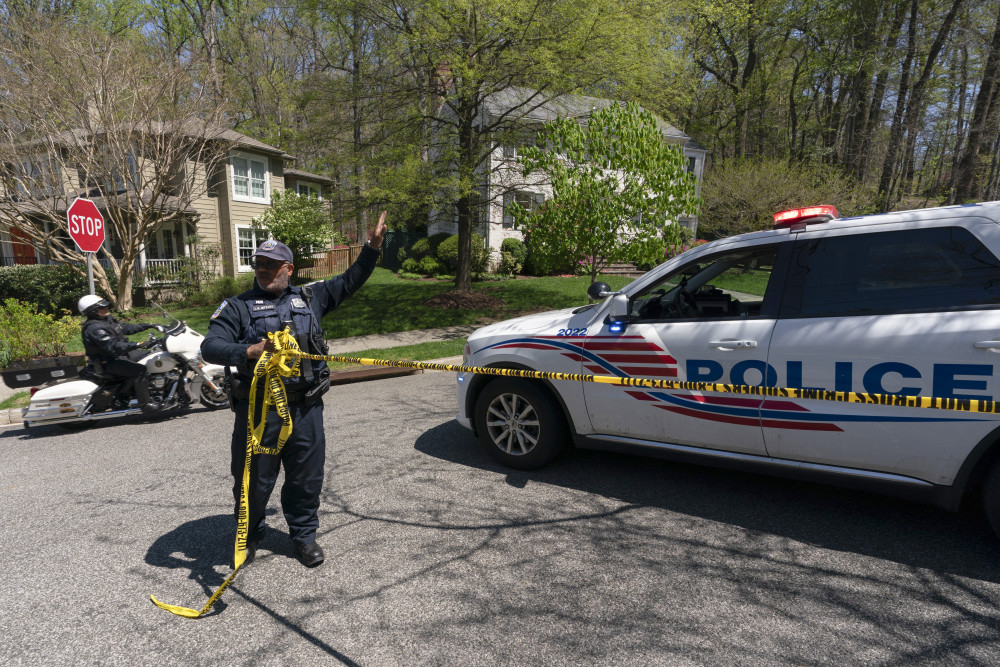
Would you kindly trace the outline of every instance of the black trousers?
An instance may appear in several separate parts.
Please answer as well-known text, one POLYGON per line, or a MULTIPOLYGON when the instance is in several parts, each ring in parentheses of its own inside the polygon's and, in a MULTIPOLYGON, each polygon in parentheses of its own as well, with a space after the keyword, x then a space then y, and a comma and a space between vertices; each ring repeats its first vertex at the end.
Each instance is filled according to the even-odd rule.
MULTIPOLYGON (((144 365, 120 358, 110 360, 103 360, 104 373, 123 378, 123 383, 119 391, 119 395, 127 396, 130 389, 134 386, 139 390, 140 385, 145 397, 148 402, 148 393, 145 382, 146 368, 144 365)), ((140 404, 144 402, 140 395, 139 400, 140 404)))
MULTIPOLYGON (((307 408, 302 402, 289 404, 289 409, 293 423, 293 432, 279 455, 257 454, 251 458, 249 496, 249 516, 250 540, 264 526, 266 507, 277 478, 280 467, 284 467, 285 477, 280 496, 282 510, 288 526, 291 539, 298 544, 307 544, 315 541, 318 527, 318 511, 324 475, 325 457, 325 432, 323 426, 323 405, 321 401, 307 408)), ((236 402, 234 429, 231 442, 233 487, 235 511, 238 515, 247 444, 249 401, 241 400, 236 402)), ((265 447, 275 447, 282 422, 276 411, 272 408, 269 412, 262 442, 265 447)))

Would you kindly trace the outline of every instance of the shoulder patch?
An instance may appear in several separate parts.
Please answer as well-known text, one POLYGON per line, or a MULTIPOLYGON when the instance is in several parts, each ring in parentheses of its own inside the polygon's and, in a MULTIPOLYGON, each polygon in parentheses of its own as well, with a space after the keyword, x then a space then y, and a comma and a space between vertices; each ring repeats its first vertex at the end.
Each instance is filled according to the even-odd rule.
POLYGON ((301 308, 307 307, 305 301, 299 298, 293 298, 290 303, 292 307, 301 308))
POLYGON ((224 308, 228 305, 228 301, 223 301, 216 311, 211 315, 210 319, 216 319, 220 315, 224 308))

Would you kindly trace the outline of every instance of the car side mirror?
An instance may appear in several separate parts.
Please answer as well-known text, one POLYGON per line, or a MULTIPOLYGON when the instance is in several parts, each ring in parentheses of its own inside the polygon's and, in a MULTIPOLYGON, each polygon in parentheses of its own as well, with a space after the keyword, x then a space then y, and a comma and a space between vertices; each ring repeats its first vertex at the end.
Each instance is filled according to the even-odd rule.
POLYGON ((629 299, 626 294, 616 293, 612 295, 609 312, 606 321, 609 325, 609 333, 623 333, 628 326, 629 316, 629 299))
POLYGON ((589 287, 587 291, 588 298, 595 301, 599 299, 603 299, 613 294, 613 292, 608 284, 604 282, 594 282, 589 287))

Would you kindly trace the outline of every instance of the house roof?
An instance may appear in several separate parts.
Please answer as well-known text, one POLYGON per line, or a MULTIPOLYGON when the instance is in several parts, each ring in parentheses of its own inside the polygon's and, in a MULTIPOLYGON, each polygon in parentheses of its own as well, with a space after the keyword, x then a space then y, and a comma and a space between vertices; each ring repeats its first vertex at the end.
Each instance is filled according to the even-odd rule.
MULTIPOLYGON (((28 215, 53 212, 60 213, 65 213, 76 198, 81 197, 87 198, 95 204, 99 211, 106 214, 108 210, 108 200, 113 197, 120 201, 120 206, 125 209, 135 205, 135 193, 120 192, 108 197, 96 193, 92 195, 86 190, 80 190, 72 193, 68 196, 63 196, 41 200, 27 200, 16 202, 17 209, 23 215, 28 215)), ((175 212, 194 217, 200 217, 201 213, 189 204, 184 205, 180 198, 172 196, 160 196, 159 208, 171 212, 175 212)), ((151 195, 147 192, 142 193, 142 201, 148 205, 151 195)))
MULTIPOLYGON (((487 96, 484 105, 486 109, 491 115, 497 116, 521 107, 527 111, 519 118, 525 120, 543 122, 549 122, 560 117, 587 118, 593 112, 621 102, 611 99, 567 94, 548 98, 540 91, 526 88, 510 87, 487 96)), ((690 140, 690 136, 653 114, 658 126, 665 137, 680 140, 690 140)))
MULTIPOLYGON (((279 156, 287 160, 294 160, 293 156, 278 148, 231 129, 222 127, 203 124, 195 119, 177 124, 181 131, 196 137, 204 137, 230 143, 234 146, 250 150, 279 156)), ((77 144, 85 142, 90 135, 104 133, 104 127, 92 131, 81 128, 74 128, 60 133, 54 136, 51 142, 47 139, 36 139, 25 142, 25 146, 29 147, 41 145, 46 147, 49 143, 60 144, 77 144)), ((156 121, 151 123, 136 124, 138 130, 140 125, 146 126, 142 131, 157 133, 164 133, 176 123, 156 121)))
POLYGON ((297 169, 289 168, 285 168, 283 173, 286 178, 290 177, 299 180, 312 181, 327 184, 333 184, 334 180, 327 177, 297 169))

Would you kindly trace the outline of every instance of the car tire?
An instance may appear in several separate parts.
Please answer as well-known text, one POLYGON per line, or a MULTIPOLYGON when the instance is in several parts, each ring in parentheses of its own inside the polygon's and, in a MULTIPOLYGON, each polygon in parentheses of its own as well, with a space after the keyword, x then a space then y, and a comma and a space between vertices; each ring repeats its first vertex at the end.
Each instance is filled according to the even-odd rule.
POLYGON ((482 443, 488 454, 503 465, 517 469, 527 470, 540 468, 553 459, 564 447, 566 440, 566 423, 561 410, 551 395, 535 383, 505 378, 490 382, 478 397, 475 407, 476 429, 482 443))
POLYGON ((984 510, 987 518, 995 534, 1000 538, 1000 461, 997 461, 993 466, 987 475, 983 483, 982 492, 982 501, 984 510))

